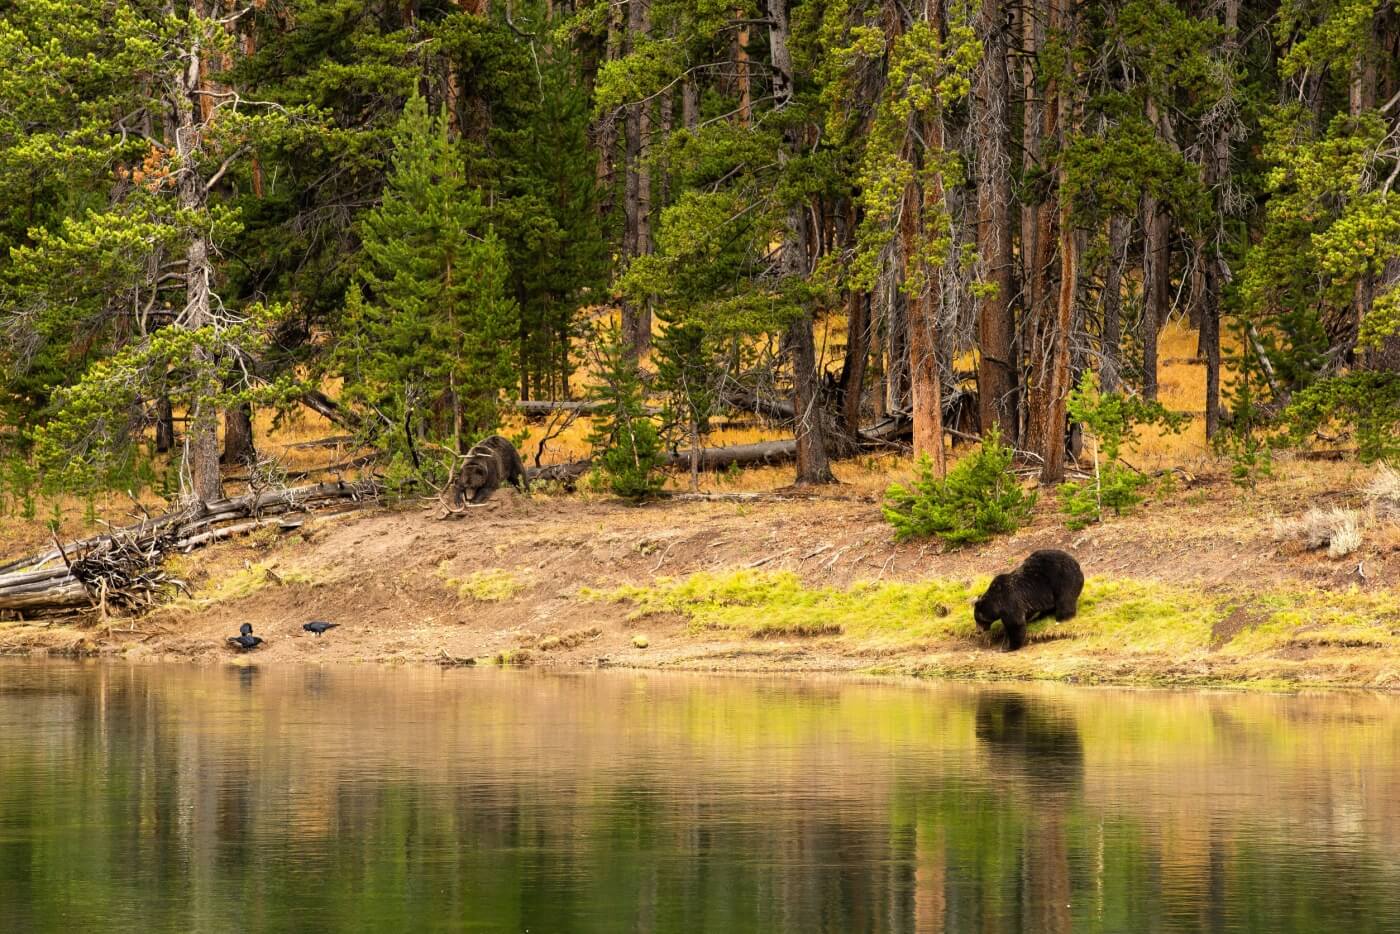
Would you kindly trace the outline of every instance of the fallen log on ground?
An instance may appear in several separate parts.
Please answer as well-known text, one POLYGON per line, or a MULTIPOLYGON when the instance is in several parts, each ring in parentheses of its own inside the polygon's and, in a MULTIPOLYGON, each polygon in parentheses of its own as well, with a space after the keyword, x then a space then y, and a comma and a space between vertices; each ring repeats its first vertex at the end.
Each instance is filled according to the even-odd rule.
POLYGON ((348 445, 365 446, 358 443, 354 435, 334 435, 323 438, 299 442, 285 445, 283 450, 299 450, 317 448, 333 448, 344 447, 348 445))
MULTIPOLYGON (((796 439, 789 439, 721 447, 701 448, 699 454, 701 471, 721 471, 733 465, 747 466, 781 464, 796 459, 796 439)), ((887 447, 912 434, 912 422, 906 417, 895 414, 861 431, 859 437, 862 447, 887 447)), ((592 469, 592 459, 584 459, 565 463, 529 469, 526 474, 530 482, 550 481, 572 483, 592 469)), ((669 453, 663 462, 665 466, 689 468, 691 461, 691 450, 669 453)))
POLYGON ((569 412, 574 411, 586 414, 596 411, 602 407, 603 403, 584 400, 516 400, 511 404, 516 410, 527 416, 545 416, 559 411, 569 412))
MULTIPOLYGON (((376 451, 368 454, 332 464, 285 472, 281 476, 284 481, 295 481, 306 480, 317 475, 338 474, 362 469, 376 463, 384 456, 376 451)), ((249 483, 250 476, 226 476, 223 481, 231 483, 249 483)))
POLYGON ((795 418, 795 411, 791 402, 769 397, 762 396, 758 391, 741 388, 730 388, 723 391, 720 397, 721 402, 728 407, 754 413, 771 420, 782 422, 792 422, 795 418))
POLYGON ((208 543, 274 525, 285 531, 302 526, 304 518, 287 516, 334 504, 377 502, 380 489, 377 482, 370 480, 353 483, 325 483, 198 504, 100 535, 62 545, 0 566, 0 613, 31 614, 78 611, 91 608, 133 610, 156 604, 184 587, 183 582, 169 575, 162 566, 166 557, 175 552, 187 552, 208 543))
POLYGON ((531 483, 540 482, 558 482, 570 484, 590 471, 592 467, 592 459, 583 459, 575 461, 527 469, 526 474, 527 478, 531 483))
MULTIPOLYGON (((543 417, 560 412, 575 412, 585 415, 594 413, 606 407, 608 403, 592 400, 514 400, 510 405, 527 417, 543 417)), ((648 406, 643 410, 650 415, 661 414, 662 409, 655 406, 648 406)))
POLYGON ((341 407, 337 402, 318 390, 310 390, 303 394, 300 401, 307 407, 332 423, 353 431, 359 428, 353 415, 341 407))
MULTIPOLYGON (((732 388, 724 391, 720 397, 720 402, 730 408, 757 414, 772 421, 789 422, 794 419, 794 411, 790 402, 762 396, 757 392, 739 388, 732 388)), ((512 407, 527 417, 543 417, 559 412, 575 412, 585 415, 594 413, 604 408, 608 403, 591 400, 516 400, 511 403, 512 407)), ((653 406, 647 406, 646 413, 653 415, 659 414, 663 409, 653 406)))

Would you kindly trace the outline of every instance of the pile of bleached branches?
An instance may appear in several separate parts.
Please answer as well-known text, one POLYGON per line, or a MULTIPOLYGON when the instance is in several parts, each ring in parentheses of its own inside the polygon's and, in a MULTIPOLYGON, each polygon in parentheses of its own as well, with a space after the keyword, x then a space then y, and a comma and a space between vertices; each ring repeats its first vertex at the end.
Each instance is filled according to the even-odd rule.
POLYGON ((55 541, 53 549, 0 566, 0 612, 27 616, 74 612, 89 609, 134 610, 159 602, 184 587, 184 583, 168 573, 163 566, 166 556, 271 525, 287 531, 301 526, 305 514, 316 509, 376 502, 380 489, 373 480, 354 483, 326 483, 201 503, 87 539, 62 545, 55 541))

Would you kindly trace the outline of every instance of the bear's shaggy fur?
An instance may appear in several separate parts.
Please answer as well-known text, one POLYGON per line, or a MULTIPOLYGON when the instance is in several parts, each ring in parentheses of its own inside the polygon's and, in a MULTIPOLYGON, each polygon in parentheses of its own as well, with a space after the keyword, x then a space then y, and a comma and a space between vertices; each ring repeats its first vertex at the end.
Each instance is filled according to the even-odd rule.
POLYGON ((1068 620, 1076 614, 1078 599, 1083 589, 1084 577, 1080 566, 1074 557, 1060 550, 1035 550, 1017 569, 996 576, 987 590, 974 604, 974 619, 980 630, 987 631, 995 621, 1001 620, 1006 636, 1005 649, 1010 652, 1025 645, 1028 623, 1053 614, 1058 621, 1068 620))
POLYGON ((528 482, 523 464, 515 447, 506 439, 494 434, 473 446, 468 453, 444 492, 446 505, 453 509, 470 504, 475 505, 483 503, 504 483, 514 484, 523 492, 528 492, 528 482))

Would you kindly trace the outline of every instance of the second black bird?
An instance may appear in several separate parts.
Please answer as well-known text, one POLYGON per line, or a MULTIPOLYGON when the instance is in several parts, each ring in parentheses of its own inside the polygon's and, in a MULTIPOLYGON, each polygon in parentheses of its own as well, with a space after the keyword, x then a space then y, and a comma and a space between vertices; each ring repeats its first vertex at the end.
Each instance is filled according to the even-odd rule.
POLYGON ((253 649, 262 644, 264 640, 251 634, 253 629, 252 625, 248 623, 243 623, 240 628, 240 635, 235 637, 228 637, 228 642, 232 644, 241 651, 247 651, 253 649))

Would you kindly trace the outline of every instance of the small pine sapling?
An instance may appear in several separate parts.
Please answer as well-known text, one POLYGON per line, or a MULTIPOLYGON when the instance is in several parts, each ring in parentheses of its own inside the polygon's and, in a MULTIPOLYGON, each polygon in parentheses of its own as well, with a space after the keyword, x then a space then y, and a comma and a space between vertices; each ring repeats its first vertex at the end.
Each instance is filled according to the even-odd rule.
POLYGON ((646 410, 645 395, 636 359, 626 352, 620 331, 614 323, 604 330, 596 347, 596 365, 597 381, 590 388, 589 398, 601 404, 595 414, 594 429, 588 439, 598 454, 599 473, 595 482, 608 487, 618 496, 636 500, 644 499, 660 491, 665 482, 660 470, 665 460, 658 429, 646 410))
POLYGON ((1064 483, 1060 488, 1061 509, 1068 517, 1067 524, 1072 529, 1079 529, 1102 520, 1106 508, 1118 516, 1129 512, 1144 499, 1143 489, 1151 480, 1121 460, 1122 448, 1134 444, 1139 425, 1157 424, 1173 432, 1183 430, 1186 416, 1171 413, 1158 403, 1116 393, 1101 393, 1094 372, 1086 371, 1067 403, 1071 419, 1084 425, 1093 460, 1093 476, 1085 481, 1064 483))
POLYGON ((984 436, 979 449, 958 463, 943 480, 938 478, 928 457, 920 458, 917 478, 910 489, 897 483, 888 487, 883 513, 895 530, 897 539, 937 537, 951 547, 986 541, 996 535, 1011 532, 1029 521, 1037 497, 1023 489, 1011 468, 1014 453, 1012 448, 1002 443, 999 432, 994 428, 984 436))

